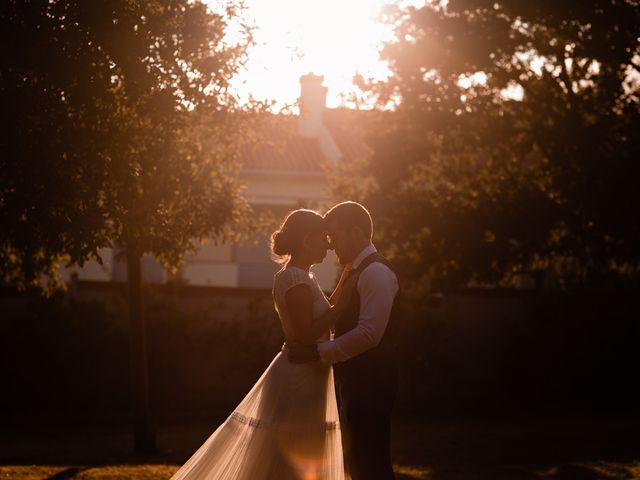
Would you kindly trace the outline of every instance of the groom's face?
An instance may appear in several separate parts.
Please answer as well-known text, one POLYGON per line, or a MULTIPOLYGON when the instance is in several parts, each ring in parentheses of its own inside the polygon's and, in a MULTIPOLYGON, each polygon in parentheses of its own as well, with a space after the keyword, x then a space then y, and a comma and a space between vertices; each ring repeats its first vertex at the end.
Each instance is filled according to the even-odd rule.
POLYGON ((352 262, 357 254, 352 237, 347 230, 343 228, 334 222, 330 222, 328 225, 329 248, 334 250, 337 256, 339 261, 342 265, 346 265, 352 262))

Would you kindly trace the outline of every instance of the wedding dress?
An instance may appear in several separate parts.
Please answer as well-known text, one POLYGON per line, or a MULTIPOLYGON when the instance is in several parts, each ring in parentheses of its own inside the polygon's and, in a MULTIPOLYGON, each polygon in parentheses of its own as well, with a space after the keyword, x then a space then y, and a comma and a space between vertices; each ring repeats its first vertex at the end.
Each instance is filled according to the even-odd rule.
MULTIPOLYGON (((286 348, 279 352, 254 386, 233 412, 178 471, 169 480, 344 480, 342 448, 332 369, 318 362, 303 364, 289 363, 286 348)), ((286 266, 274 276, 273 299, 287 340, 295 339, 285 300, 285 294, 288 289, 301 283, 307 283, 312 289, 314 319, 329 309, 329 304, 313 274, 293 266, 286 266)))

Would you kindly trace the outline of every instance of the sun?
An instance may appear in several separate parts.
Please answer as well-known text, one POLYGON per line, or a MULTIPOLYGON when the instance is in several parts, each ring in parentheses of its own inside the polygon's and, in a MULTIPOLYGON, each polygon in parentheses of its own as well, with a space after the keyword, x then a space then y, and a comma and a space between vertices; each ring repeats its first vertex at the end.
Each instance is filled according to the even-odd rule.
POLYGON ((379 47, 392 36, 391 27, 376 20, 385 0, 245 0, 246 13, 256 27, 255 38, 257 43, 251 50, 246 68, 238 78, 237 87, 242 97, 250 95, 259 100, 275 100, 279 106, 296 103, 299 93, 299 76, 308 73, 324 75, 324 84, 328 87, 327 106, 334 107, 345 103, 345 95, 354 90, 352 80, 357 72, 367 78, 385 79, 388 75, 388 67, 379 57, 379 47))

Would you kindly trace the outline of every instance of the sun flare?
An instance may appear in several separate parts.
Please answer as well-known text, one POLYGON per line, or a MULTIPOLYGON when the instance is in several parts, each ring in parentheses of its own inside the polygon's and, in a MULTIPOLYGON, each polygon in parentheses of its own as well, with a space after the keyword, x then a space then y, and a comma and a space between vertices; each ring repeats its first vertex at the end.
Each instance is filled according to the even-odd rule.
POLYGON ((345 95, 354 89, 352 82, 354 74, 359 73, 366 77, 382 79, 388 75, 388 67, 379 58, 379 49, 382 42, 391 38, 392 34, 390 27, 379 22, 377 18, 385 0, 325 0, 321 1, 301 0, 246 0, 247 14, 256 27, 256 45, 252 48, 246 69, 238 80, 243 84, 237 89, 246 96, 250 93, 255 98, 260 100, 273 99, 281 106, 288 103, 294 103, 299 95, 299 76, 309 72, 324 75, 324 83, 328 88, 327 103, 331 108, 345 102, 345 95))

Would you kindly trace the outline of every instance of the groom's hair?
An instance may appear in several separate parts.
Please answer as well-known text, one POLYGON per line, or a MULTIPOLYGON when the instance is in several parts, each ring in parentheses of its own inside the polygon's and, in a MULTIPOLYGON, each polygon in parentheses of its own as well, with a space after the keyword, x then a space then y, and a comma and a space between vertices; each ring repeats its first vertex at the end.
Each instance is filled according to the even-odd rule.
POLYGON ((324 218, 326 222, 336 223, 341 229, 348 230, 353 227, 359 227, 370 240, 372 239, 373 229, 373 225, 370 213, 364 206, 356 202, 350 201, 345 201, 334 206, 329 211, 325 213, 324 218))

